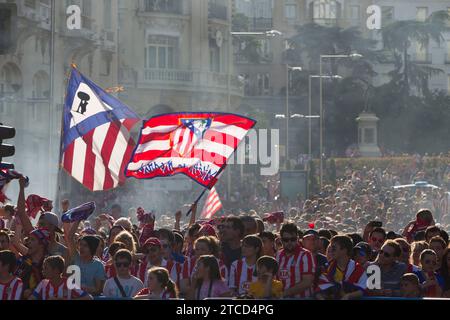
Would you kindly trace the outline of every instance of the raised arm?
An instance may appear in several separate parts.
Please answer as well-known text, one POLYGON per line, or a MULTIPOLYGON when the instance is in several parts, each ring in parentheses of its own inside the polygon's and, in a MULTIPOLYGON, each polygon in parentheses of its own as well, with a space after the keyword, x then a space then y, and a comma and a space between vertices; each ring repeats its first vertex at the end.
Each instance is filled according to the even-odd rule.
POLYGON ((189 225, 189 227, 193 225, 195 223, 196 219, 197 207, 197 203, 193 203, 191 206, 191 215, 189 225))
POLYGON ((181 211, 177 211, 175 214, 175 221, 174 230, 180 231, 180 225, 181 215, 182 215, 181 211))
POLYGON ((26 213, 25 199, 25 195, 24 188, 25 190, 26 179, 22 176, 19 180, 19 194, 17 204, 17 215, 23 227, 24 234, 28 234, 34 229, 28 216, 26 213))
POLYGON ((75 236, 76 230, 77 230, 80 223, 80 221, 75 221, 77 222, 69 223, 65 223, 63 224, 64 232, 64 238, 67 245, 67 257, 66 262, 69 263, 77 252, 77 248, 75 236))

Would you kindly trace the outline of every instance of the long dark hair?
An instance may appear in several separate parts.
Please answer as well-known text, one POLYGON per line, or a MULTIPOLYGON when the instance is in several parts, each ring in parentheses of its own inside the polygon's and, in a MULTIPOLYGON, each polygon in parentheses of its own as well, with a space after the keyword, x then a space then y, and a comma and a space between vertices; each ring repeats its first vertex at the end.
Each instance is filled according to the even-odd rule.
MULTIPOLYGON (((212 255, 203 255, 198 258, 197 263, 197 264, 202 263, 205 267, 209 269, 209 276, 211 284, 212 285, 215 281, 219 280, 223 280, 220 273, 220 269, 218 261, 216 257, 212 255)), ((199 291, 203 283, 203 279, 197 279, 196 283, 195 284, 195 289, 199 291)))
POLYGON ((178 291, 176 285, 172 279, 170 277, 168 272, 165 268, 159 267, 152 267, 148 272, 149 275, 150 273, 155 275, 159 283, 161 283, 162 288, 166 289, 173 297, 178 298, 178 291))
POLYGON ((444 280, 444 291, 450 290, 450 280, 449 267, 447 260, 450 253, 450 248, 446 248, 444 252, 443 256, 441 260, 441 266, 439 272, 442 277, 444 280))

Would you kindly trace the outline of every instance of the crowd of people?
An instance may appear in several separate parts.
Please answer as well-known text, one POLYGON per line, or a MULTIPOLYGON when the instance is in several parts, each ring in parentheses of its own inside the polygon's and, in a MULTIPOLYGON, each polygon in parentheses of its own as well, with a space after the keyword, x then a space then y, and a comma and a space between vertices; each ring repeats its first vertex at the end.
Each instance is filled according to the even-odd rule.
MULTIPOLYGON (((395 172, 388 170, 369 169, 357 170, 348 169, 333 185, 326 185, 316 194, 307 199, 288 202, 277 196, 277 186, 268 188, 264 196, 254 200, 252 209, 217 214, 214 219, 208 220, 197 218, 197 204, 191 205, 192 213, 187 219, 180 211, 158 217, 140 207, 136 209, 122 208, 120 203, 111 206, 108 211, 83 219, 63 222, 60 217, 72 207, 68 198, 61 201, 60 210, 54 210, 50 199, 42 204, 41 211, 35 219, 31 218, 25 195, 26 178, 18 179, 20 190, 16 205, 6 204, 0 210, 0 295, 2 300, 35 299, 39 300, 62 299, 126 298, 131 299, 169 299, 178 298, 198 300, 209 298, 274 299, 354 299, 367 296, 416 298, 425 297, 450 297, 450 274, 449 239, 450 221, 449 194, 445 189, 421 188, 391 188, 400 183, 395 172), (75 265, 80 271, 80 286, 73 286, 69 280, 75 265), (379 282, 370 280, 373 269, 379 270, 379 282)), ((418 181, 427 179, 425 172, 417 171, 413 178, 418 181)))

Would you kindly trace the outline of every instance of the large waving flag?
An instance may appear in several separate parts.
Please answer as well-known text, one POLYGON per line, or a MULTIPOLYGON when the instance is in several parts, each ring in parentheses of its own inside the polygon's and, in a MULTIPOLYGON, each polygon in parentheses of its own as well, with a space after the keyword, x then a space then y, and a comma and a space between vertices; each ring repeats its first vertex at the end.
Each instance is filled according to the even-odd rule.
POLYGON ((204 205, 204 207, 202 211, 201 218, 207 219, 211 219, 212 216, 223 207, 218 194, 215 187, 213 187, 210 191, 204 205))
POLYGON ((207 188, 211 189, 217 181, 218 176, 226 165, 228 159, 233 153, 251 128, 257 123, 253 120, 239 115, 223 113, 175 113, 171 114, 165 114, 153 117, 143 124, 138 144, 128 165, 125 172, 126 176, 141 179, 146 179, 163 176, 170 176, 181 173, 186 175, 207 188))
POLYGON ((112 189, 123 183, 125 179, 123 173, 126 164, 129 160, 135 145, 130 135, 130 130, 141 119, 125 105, 84 76, 74 67, 71 74, 67 90, 64 109, 64 119, 62 143, 62 167, 77 180, 90 190, 95 191, 112 189))

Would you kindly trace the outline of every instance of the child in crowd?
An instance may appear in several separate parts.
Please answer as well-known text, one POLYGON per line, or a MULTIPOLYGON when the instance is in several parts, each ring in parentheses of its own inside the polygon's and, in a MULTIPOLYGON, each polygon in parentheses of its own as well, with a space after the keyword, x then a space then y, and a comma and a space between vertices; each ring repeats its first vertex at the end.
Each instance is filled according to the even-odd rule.
POLYGON ((131 275, 132 255, 130 251, 126 249, 120 249, 115 253, 114 258, 114 265, 117 275, 113 277, 106 280, 103 291, 103 295, 107 297, 120 298, 130 298, 135 296, 144 287, 142 281, 138 278, 131 275))
POLYGON ((92 296, 80 289, 73 289, 69 288, 68 281, 63 275, 65 268, 65 260, 60 256, 49 256, 44 260, 43 267, 43 273, 44 279, 41 281, 28 299, 31 300, 91 300, 92 296))
POLYGON ((15 254, 11 251, 7 250, 2 250, 4 251, 0 251, 0 300, 20 300, 22 295, 23 285, 22 280, 14 275, 13 273, 16 267, 16 258, 15 254))
POLYGON ((400 284, 401 292, 401 296, 405 298, 416 298, 421 297, 421 291, 419 279, 416 274, 412 273, 405 273, 401 278, 400 284))
POLYGON ((162 300, 174 298, 178 298, 178 291, 176 285, 170 278, 167 269, 160 267, 153 267, 148 271, 147 282, 147 288, 142 289, 133 299, 153 299, 162 300))
POLYGON ((283 293, 283 286, 282 282, 275 279, 279 267, 278 263, 274 257, 268 256, 263 256, 258 259, 256 264, 257 272, 257 281, 252 282, 249 287, 249 295, 257 299, 262 299, 281 298, 283 293))

